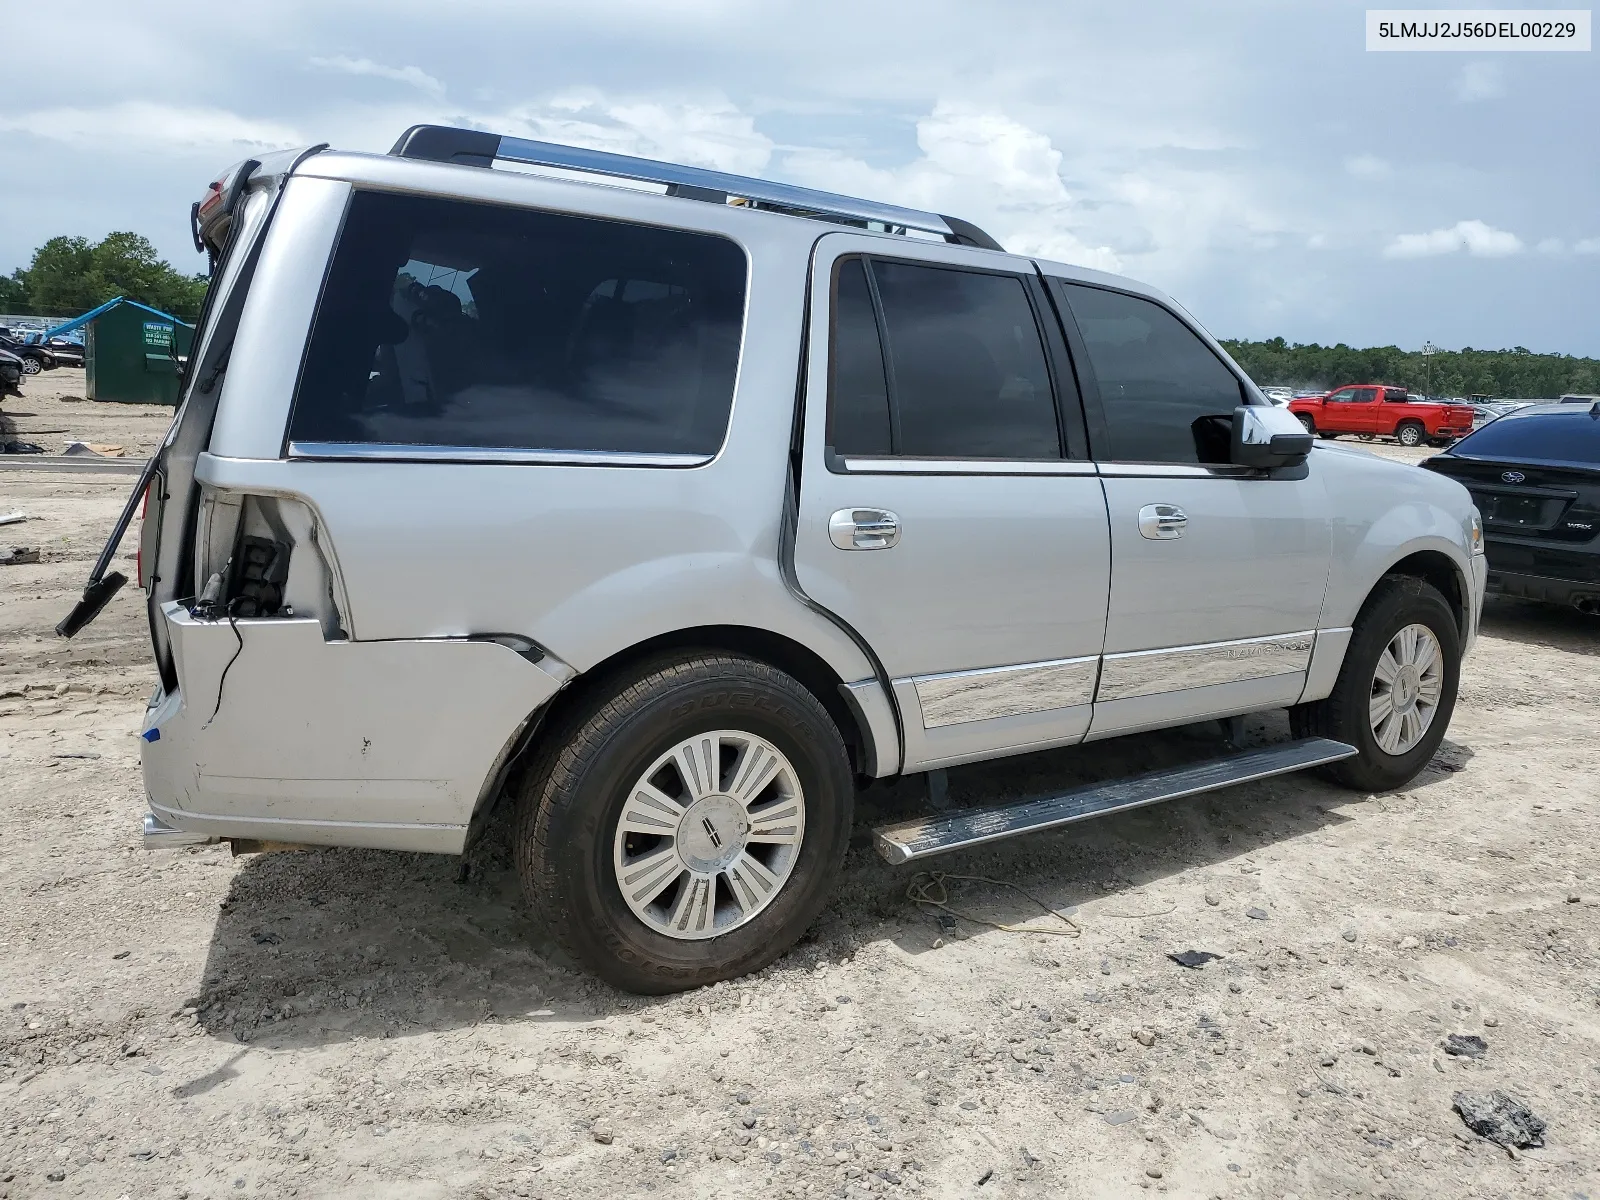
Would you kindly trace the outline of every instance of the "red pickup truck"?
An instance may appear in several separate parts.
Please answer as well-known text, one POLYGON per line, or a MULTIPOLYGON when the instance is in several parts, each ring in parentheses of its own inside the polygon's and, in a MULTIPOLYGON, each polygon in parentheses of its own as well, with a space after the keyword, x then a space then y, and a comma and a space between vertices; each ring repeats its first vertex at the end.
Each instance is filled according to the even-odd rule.
POLYGON ((1406 389, 1387 385, 1358 384, 1341 387, 1320 396, 1296 398, 1288 406, 1307 429, 1329 440, 1347 432, 1368 437, 1393 436, 1404 446, 1415 447, 1426 441, 1443 445, 1472 432, 1474 410, 1469 406, 1412 401, 1406 389))

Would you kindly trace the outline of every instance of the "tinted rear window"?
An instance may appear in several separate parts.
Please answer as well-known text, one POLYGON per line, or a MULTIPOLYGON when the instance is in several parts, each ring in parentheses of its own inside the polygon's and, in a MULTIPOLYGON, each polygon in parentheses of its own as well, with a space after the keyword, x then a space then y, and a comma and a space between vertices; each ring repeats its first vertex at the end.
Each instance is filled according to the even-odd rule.
POLYGON ((1555 413, 1502 417, 1489 423, 1457 444, 1456 451, 1462 455, 1522 460, 1540 460, 1554 462, 1572 462, 1600 465, 1600 420, 1582 411, 1573 414, 1555 413))
POLYGON ((890 261, 874 261, 873 268, 880 296, 899 427, 896 453, 907 456, 1036 459, 1059 459, 1061 450, 1055 404, 1042 342, 1024 284, 1017 277, 890 261))
POLYGON ((358 192, 351 204, 322 296, 291 418, 291 441, 706 455, 717 451, 725 432, 734 389, 744 304, 746 258, 737 244, 710 235, 452 200, 358 192))

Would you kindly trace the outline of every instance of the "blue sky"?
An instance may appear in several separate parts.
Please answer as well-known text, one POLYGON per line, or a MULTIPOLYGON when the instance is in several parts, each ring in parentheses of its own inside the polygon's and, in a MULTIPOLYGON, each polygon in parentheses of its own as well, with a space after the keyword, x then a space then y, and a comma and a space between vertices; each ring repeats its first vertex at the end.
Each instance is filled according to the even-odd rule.
POLYGON ((0 268, 9 273, 47 236, 137 229, 182 269, 200 269, 186 232, 188 205, 222 167, 260 148, 328 141, 340 148, 383 150, 412 122, 449 122, 764 175, 954 213, 985 226, 1009 248, 1118 271, 1168 289, 1218 335, 1369 344, 1512 347, 1600 356, 1600 141, 1592 132, 1600 88, 1595 54, 1375 54, 1364 51, 1364 7, 1342 3, 1088 3, 656 0, 558 5, 524 1, 275 3, 254 6, 83 4, 73 7, 73 37, 8 59, 0 89, 0 268))

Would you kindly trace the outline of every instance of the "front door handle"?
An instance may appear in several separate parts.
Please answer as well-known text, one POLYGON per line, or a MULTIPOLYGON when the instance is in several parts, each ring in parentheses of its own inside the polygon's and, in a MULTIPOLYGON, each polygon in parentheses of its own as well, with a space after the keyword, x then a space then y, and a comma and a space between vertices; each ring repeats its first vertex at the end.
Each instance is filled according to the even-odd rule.
POLYGON ((866 508, 852 508, 835 511, 830 517, 828 526, 830 539, 835 546, 844 550, 872 550, 892 548, 898 541, 900 534, 899 520, 896 514, 886 510, 866 508))
POLYGON ((1149 540, 1169 540, 1182 537, 1188 521, 1187 514, 1178 506, 1170 504, 1151 504, 1143 506, 1139 511, 1138 520, 1140 535, 1149 540))

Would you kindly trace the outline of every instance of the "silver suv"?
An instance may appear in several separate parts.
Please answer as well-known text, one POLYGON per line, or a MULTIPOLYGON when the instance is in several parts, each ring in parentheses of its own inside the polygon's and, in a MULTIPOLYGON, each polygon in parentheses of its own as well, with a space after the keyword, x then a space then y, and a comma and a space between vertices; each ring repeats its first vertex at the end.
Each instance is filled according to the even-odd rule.
MULTIPOLYGON (((617 986, 648 993, 687 988, 761 968, 793 945, 826 900, 845 851, 859 782, 925 772, 937 798, 946 766, 1275 708, 1290 709, 1293 741, 996 809, 941 812, 875 832, 891 863, 1307 766, 1363 791, 1403 785, 1429 761, 1444 735, 1485 589, 1480 524, 1465 488, 1447 478, 1312 439, 1262 395, 1190 316, 1155 289, 1107 274, 1008 254, 978 228, 951 217, 678 166, 461 130, 417 126, 386 156, 311 150, 244 163, 215 182, 193 212, 196 242, 213 256, 213 279, 175 422, 123 522, 148 493, 140 563, 160 680, 143 726, 147 845, 300 843, 462 854, 500 799, 516 806, 515 857, 533 908, 573 957, 617 986)), ((90 620, 122 580, 107 572, 119 527, 62 634, 90 620)))

